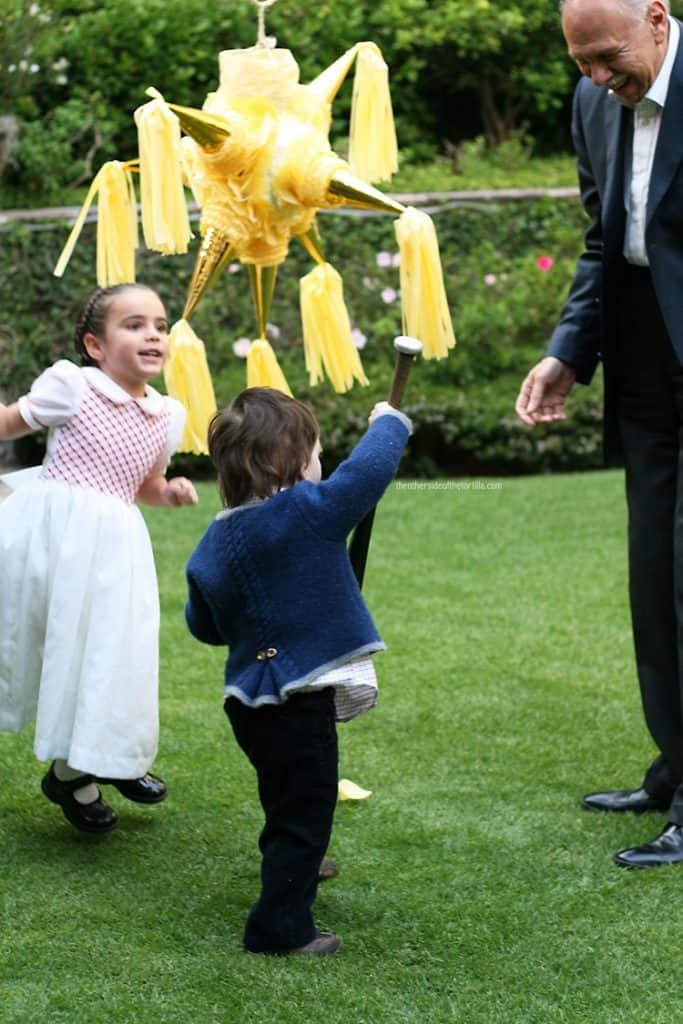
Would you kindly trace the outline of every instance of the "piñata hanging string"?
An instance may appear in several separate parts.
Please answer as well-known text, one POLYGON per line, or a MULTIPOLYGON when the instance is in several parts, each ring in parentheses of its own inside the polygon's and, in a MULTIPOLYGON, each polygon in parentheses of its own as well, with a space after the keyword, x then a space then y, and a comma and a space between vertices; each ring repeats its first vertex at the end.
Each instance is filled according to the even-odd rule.
POLYGON ((276 3, 278 0, 251 0, 252 4, 258 9, 258 26, 257 45, 264 48, 271 48, 275 45, 275 41, 272 37, 268 37, 265 32, 265 11, 276 3))

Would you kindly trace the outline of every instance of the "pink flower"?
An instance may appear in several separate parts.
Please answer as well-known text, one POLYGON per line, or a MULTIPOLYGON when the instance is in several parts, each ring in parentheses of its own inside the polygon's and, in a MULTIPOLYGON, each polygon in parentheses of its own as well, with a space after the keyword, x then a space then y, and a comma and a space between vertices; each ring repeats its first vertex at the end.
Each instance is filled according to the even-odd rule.
POLYGON ((240 358, 246 358, 247 355, 251 346, 251 342, 249 338, 245 337, 239 337, 233 344, 232 348, 235 355, 240 358))
POLYGON ((392 287, 387 287, 382 290, 381 295, 382 300, 387 304, 391 304, 395 301, 397 297, 397 293, 392 287))
POLYGON ((227 270, 229 274, 235 274, 240 272, 241 268, 240 264, 236 262, 231 262, 228 266, 227 270))
POLYGON ((391 259, 391 263, 392 267, 396 268, 400 267, 401 261, 400 253, 394 253, 391 259))
POLYGON ((356 349, 363 349, 366 343, 367 339, 366 337, 358 327, 354 327, 351 332, 351 337, 353 344, 356 349))
POLYGON ((492 273, 487 273, 484 278, 484 283, 488 286, 492 286, 496 284, 497 279, 496 275, 492 273))
POLYGON ((536 264, 538 268, 541 272, 547 272, 554 266, 554 260, 550 256, 542 255, 537 259, 536 264))
POLYGON ((266 333, 268 337, 274 340, 278 340, 280 337, 280 328, 276 325, 269 322, 266 325, 266 333))
POLYGON ((388 267, 392 266, 392 256, 390 252, 384 251, 379 251, 376 256, 376 263, 378 267, 388 267))

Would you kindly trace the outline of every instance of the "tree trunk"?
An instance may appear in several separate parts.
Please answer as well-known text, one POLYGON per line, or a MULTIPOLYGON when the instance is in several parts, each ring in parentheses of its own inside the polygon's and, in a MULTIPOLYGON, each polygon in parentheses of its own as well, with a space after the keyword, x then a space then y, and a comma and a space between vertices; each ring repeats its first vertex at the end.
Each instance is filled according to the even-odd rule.
POLYGON ((508 89, 504 89, 502 104, 500 103, 493 83, 490 78, 484 77, 481 84, 480 93, 480 106, 484 136, 489 146, 494 148, 507 140, 515 127, 515 110, 511 95, 508 89))

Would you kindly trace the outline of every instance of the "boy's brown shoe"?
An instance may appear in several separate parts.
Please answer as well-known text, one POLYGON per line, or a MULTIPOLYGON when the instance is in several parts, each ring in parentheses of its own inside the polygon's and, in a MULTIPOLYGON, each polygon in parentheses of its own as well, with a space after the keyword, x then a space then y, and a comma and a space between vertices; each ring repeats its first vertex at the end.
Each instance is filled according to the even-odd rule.
POLYGON ((339 875, 339 869, 334 861, 327 857, 324 857, 321 862, 319 870, 319 880, 325 880, 333 878, 339 875))
POLYGON ((289 949, 255 951, 247 949, 244 950, 253 955, 280 956, 290 956, 307 955, 326 956, 338 952, 342 944, 340 939, 332 933, 321 932, 316 934, 313 940, 302 946, 289 949))
POLYGON ((319 933, 312 941, 303 946, 289 950, 283 951, 283 955, 313 955, 322 956, 334 954, 340 950, 342 944, 340 939, 332 933, 323 933, 319 933))

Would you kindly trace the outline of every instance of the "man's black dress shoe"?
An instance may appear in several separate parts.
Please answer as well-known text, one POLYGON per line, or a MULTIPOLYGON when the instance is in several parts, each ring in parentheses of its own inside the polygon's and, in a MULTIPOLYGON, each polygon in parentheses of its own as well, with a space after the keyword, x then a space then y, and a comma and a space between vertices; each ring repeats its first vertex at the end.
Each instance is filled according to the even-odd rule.
POLYGON ((581 801, 582 807, 589 810, 607 812, 632 812, 638 814, 650 811, 664 811, 668 810, 668 804, 653 796, 643 788, 636 790, 619 790, 594 793, 584 796, 581 801))
POLYGON ((148 773, 141 778, 130 780, 107 778, 98 778, 96 782, 106 785, 113 785, 125 797, 131 801, 148 804, 156 804, 162 802, 167 797, 167 787, 163 780, 148 773))
POLYGON ((658 867, 667 864, 672 864, 683 862, 683 826, 669 823, 661 833, 653 840, 636 847, 618 852, 614 858, 616 864, 623 867, 636 868, 658 867))
POLYGON ((94 781, 94 776, 86 774, 69 781, 59 780, 54 773, 52 765, 50 769, 41 782, 41 790, 49 800, 60 806, 66 819, 79 830, 93 834, 100 834, 108 832, 115 828, 118 822, 118 817, 111 807, 98 796, 96 800, 86 804, 79 803, 73 795, 74 791, 88 785, 94 781))

